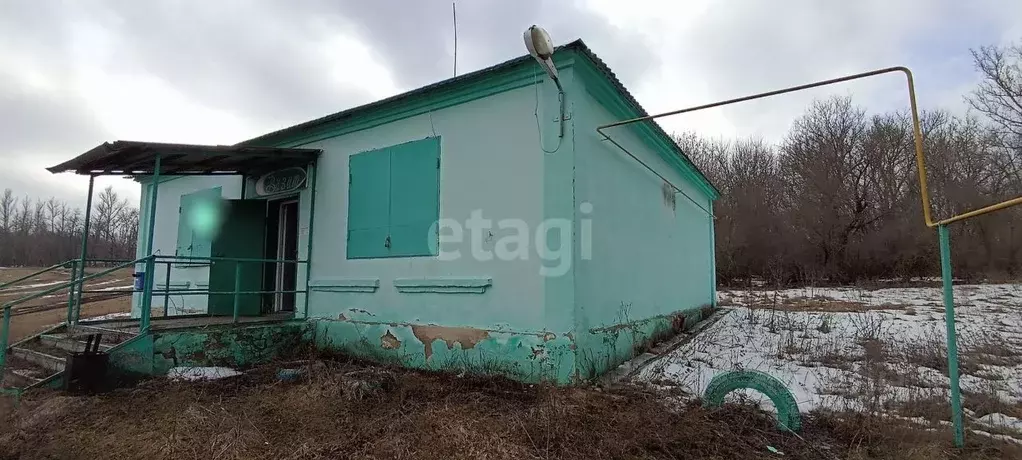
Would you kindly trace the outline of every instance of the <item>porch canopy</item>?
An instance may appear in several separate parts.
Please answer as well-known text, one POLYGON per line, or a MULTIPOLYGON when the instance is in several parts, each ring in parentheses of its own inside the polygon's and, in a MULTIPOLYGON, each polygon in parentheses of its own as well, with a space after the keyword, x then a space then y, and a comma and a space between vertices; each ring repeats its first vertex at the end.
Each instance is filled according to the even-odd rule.
MULTIPOLYGON (((153 142, 117 141, 102 144, 70 160, 46 169, 52 173, 72 172, 89 176, 89 182, 82 236, 80 263, 72 287, 76 292, 70 302, 68 321, 77 322, 80 312, 88 251, 93 195, 96 176, 108 175, 131 176, 152 176, 153 183, 142 223, 148 227, 138 253, 145 256, 137 260, 145 273, 154 273, 155 262, 153 249, 160 176, 203 175, 231 175, 256 176, 290 167, 306 167, 314 164, 322 150, 315 149, 157 143, 153 142)), ((140 331, 148 331, 152 298, 153 281, 151 276, 146 278, 142 299, 140 331)), ((309 216, 310 225, 307 254, 311 254, 312 215, 309 216)), ((312 173, 309 187, 315 192, 316 174, 312 173)), ((315 193, 312 194, 310 206, 314 207, 315 193)), ((235 319, 238 313, 236 301, 235 319)))
POLYGON ((103 175, 233 175, 238 174, 255 175, 295 166, 303 167, 313 163, 320 153, 318 149, 212 145, 180 144, 128 141, 117 141, 110 143, 104 143, 70 160, 46 169, 52 173, 73 172, 77 174, 94 176, 103 175))

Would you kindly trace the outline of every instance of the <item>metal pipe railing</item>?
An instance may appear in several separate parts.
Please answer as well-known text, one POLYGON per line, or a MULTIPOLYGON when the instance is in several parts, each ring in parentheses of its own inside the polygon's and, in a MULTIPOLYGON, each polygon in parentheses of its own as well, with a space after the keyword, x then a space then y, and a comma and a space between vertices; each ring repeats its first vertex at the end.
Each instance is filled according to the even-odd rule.
MULTIPOLYGON (((1 284, 0 285, 0 292, 16 284, 61 268, 66 268, 68 264, 73 261, 67 261, 43 269, 24 276, 20 278, 1 284)), ((77 259, 73 260, 77 262, 77 259)))
POLYGON ((71 264, 72 267, 69 276, 69 280, 67 306, 66 319, 68 324, 70 324, 73 318, 75 294, 75 288, 73 283, 77 274, 79 260, 75 259, 71 264))
POLYGON ((27 302, 67 289, 68 293, 68 325, 76 323, 78 318, 74 313, 75 303, 79 305, 85 293, 100 293, 123 294, 139 292, 139 289, 123 290, 87 290, 83 288, 87 281, 108 275, 116 271, 144 263, 146 276, 142 288, 143 299, 139 320, 139 332, 146 333, 151 328, 151 300, 155 283, 154 269, 157 263, 164 264, 168 267, 163 292, 165 301, 164 308, 164 315, 169 316, 168 301, 171 295, 189 296, 194 295, 234 295, 233 303, 232 320, 236 324, 240 319, 241 296, 246 295, 275 294, 308 294, 308 289, 278 290, 242 290, 241 264, 248 263, 308 264, 308 260, 264 259, 216 257, 169 256, 152 255, 130 261, 107 259, 86 259, 83 263, 79 258, 49 267, 3 285, 7 287, 14 284, 69 265, 72 267, 72 278, 68 281, 59 283, 45 289, 0 305, 3 310, 3 318, 0 327, 0 376, 5 369, 10 331, 10 324, 14 308, 27 302), (235 282, 234 289, 230 291, 215 291, 208 289, 171 289, 171 265, 178 260, 221 262, 235 262, 235 282), (121 262, 114 266, 86 276, 77 277, 78 272, 84 274, 84 268, 89 262, 108 263, 121 262))
MULTIPOLYGON (((51 288, 40 291, 4 304, 2 305, 3 311, 3 322, 0 328, 0 376, 2 376, 6 366, 6 359, 10 333, 10 323, 13 309, 17 306, 38 298, 66 289, 71 289, 72 291, 77 287, 84 286, 86 281, 104 276, 127 267, 132 266, 143 260, 151 260, 147 257, 119 265, 100 272, 61 283, 51 288)), ((60 265, 65 265, 69 262, 66 262, 60 265)), ((78 299, 82 298, 79 294, 78 299)), ((84 262, 82 268, 84 271, 84 262)), ((81 292, 80 288, 77 292, 81 292)))
POLYGON ((154 255, 155 260, 165 263, 179 260, 186 261, 232 262, 253 263, 286 263, 307 264, 308 260, 278 259, 239 258, 227 257, 207 257, 185 256, 154 255))
POLYGON ((273 294, 287 294, 292 293, 299 294, 306 293, 306 290, 240 290, 236 291, 232 290, 228 291, 220 291, 198 290, 192 289, 194 290, 180 290, 170 291, 171 295, 178 295, 182 296, 195 295, 232 295, 236 293, 240 295, 273 294))
POLYGON ((7 303, 3 304, 3 308, 8 309, 43 296, 65 289, 73 285, 76 286, 84 284, 85 281, 91 280, 134 265, 148 259, 145 258, 123 264, 68 282, 63 282, 56 286, 15 300, 7 303))
MULTIPOLYGON (((273 263, 278 264, 308 264, 308 260, 243 258, 227 257, 211 257, 167 255, 153 255, 155 263, 163 264, 166 268, 162 292, 164 299, 164 317, 170 316, 170 296, 193 296, 197 295, 214 296, 233 295, 232 310, 232 319, 235 324, 240 320, 241 296, 245 295, 308 294, 308 290, 242 290, 241 282, 242 278, 241 274, 242 264, 248 263, 259 264, 273 263), (172 279, 171 273, 172 265, 181 261, 192 262, 207 262, 211 265, 218 262, 235 263, 235 284, 233 291, 213 291, 209 289, 171 289, 172 279)), ((153 277, 147 276, 147 280, 153 277)))

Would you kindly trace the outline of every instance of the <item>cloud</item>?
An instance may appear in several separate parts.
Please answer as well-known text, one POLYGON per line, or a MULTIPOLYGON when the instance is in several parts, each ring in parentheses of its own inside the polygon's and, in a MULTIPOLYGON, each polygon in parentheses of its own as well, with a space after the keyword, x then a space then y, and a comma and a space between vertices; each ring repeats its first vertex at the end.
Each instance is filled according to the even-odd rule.
MULTIPOLYGON (((966 109, 961 102, 962 91, 975 83, 968 48, 1006 40, 1005 31, 1022 24, 1018 14, 1006 14, 1004 2, 987 1, 971 2, 912 0, 900 2, 869 0, 854 2, 819 2, 803 0, 782 3, 753 1, 705 2, 629 1, 591 0, 609 20, 616 20, 626 27, 640 28, 658 39, 660 72, 638 84, 638 98, 656 113, 896 65, 906 65, 915 70, 920 102, 925 108, 940 107, 960 112, 966 109), (650 19, 642 11, 662 11, 669 19, 650 19)), ((852 95, 857 102, 874 111, 905 109, 908 105, 904 80, 896 74, 664 119, 660 122, 669 130, 693 130, 709 134, 759 136, 776 141, 812 99, 834 94, 852 95)))
MULTIPOLYGON (((0 169, 0 187, 12 186, 34 195, 81 196, 85 180, 47 174, 41 168, 107 140, 126 139, 211 143, 231 143, 448 78, 454 74, 454 31, 449 0, 401 1, 313 0, 135 1, 75 2, 42 0, 0 3, 0 158, 14 161, 14 168, 0 169)), ((458 2, 458 73, 473 71, 524 54, 521 32, 532 23, 544 26, 560 44, 581 36, 651 112, 664 111, 889 65, 907 64, 915 70, 921 105, 963 111, 962 94, 976 83, 967 49, 985 44, 1004 43, 1022 37, 1022 3, 987 0, 968 2, 937 0, 822 2, 803 0, 782 3, 755 1, 587 0, 539 1, 462 0, 458 2)), ((668 131, 694 130, 707 135, 756 135, 777 139, 811 98, 851 93, 859 103, 878 111, 906 107, 903 82, 893 77, 661 120, 668 131)), ((110 178, 120 192, 137 196, 136 185, 110 178)))
MULTIPOLYGON (((605 52, 626 74, 636 76, 655 65, 655 58, 639 34, 612 26, 598 14, 570 1, 547 1, 527 0, 512 2, 496 0, 458 1, 458 72, 466 73, 526 54, 521 33, 532 24, 539 24, 550 31, 557 42, 562 43, 582 37, 602 56, 605 52)), ((363 2, 349 1, 339 2, 341 14, 360 39, 377 52, 380 58, 392 71, 401 88, 410 89, 452 77, 454 73, 454 21, 451 1, 418 1, 384 0, 373 2, 371 9, 363 2)))

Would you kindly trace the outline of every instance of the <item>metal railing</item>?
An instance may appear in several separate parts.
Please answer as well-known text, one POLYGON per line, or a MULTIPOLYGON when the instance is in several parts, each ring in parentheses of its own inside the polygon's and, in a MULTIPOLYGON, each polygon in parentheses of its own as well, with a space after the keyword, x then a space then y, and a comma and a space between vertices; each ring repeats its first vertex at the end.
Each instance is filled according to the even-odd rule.
MULTIPOLYGON (((169 316, 169 305, 171 296, 224 296, 229 295, 233 296, 233 307, 232 316, 235 323, 239 321, 242 296, 258 295, 297 294, 305 294, 307 303, 308 288, 304 289, 282 290, 275 289, 271 290, 242 290, 242 270, 243 264, 276 264, 280 266, 289 264, 308 266, 308 260, 213 257, 175 256, 154 255, 151 264, 146 266, 146 273, 155 273, 154 269, 156 264, 161 264, 165 266, 164 277, 164 289, 159 291, 164 297, 164 315, 169 316), (217 263, 234 263, 234 289, 229 291, 214 291, 210 288, 204 289, 172 289, 172 266, 186 262, 189 266, 204 265, 212 266, 217 263)), ((156 277, 146 275, 145 285, 149 286, 149 294, 143 294, 142 318, 151 316, 151 302, 152 292, 151 285, 156 277)), ((213 316, 208 306, 206 314, 213 316)), ((297 275, 294 284, 298 285, 297 275)))
POLYGON ((5 283, 0 284, 0 292, 13 288, 11 287, 17 288, 16 284, 23 282, 62 268, 67 268, 72 262, 77 262, 77 259, 68 261, 45 268, 22 277, 5 283))
MULTIPOLYGON (((0 326, 0 361, 0 376, 2 376, 6 366, 6 358, 8 346, 12 313, 14 308, 27 302, 67 289, 69 297, 68 304, 68 314, 69 318, 73 315, 72 310, 75 305, 75 289, 90 280, 95 279, 134 265, 145 259, 137 259, 137 260, 117 265, 111 268, 66 282, 61 282, 47 289, 42 290, 3 304, 3 313, 2 326, 0 326)), ((73 260, 59 265, 45 269, 16 281, 18 282, 35 277, 69 264, 76 266, 81 262, 77 260, 73 260)), ((4 287, 10 287, 13 283, 4 284, 4 287)), ((75 271, 72 266, 72 278, 75 271)))
MULTIPOLYGON (((17 279, 0 285, 0 292, 17 290, 15 285, 62 268, 70 268, 70 280, 47 285, 47 288, 2 304, 3 314, 0 326, 0 378, 6 368, 10 334, 10 325, 14 309, 29 302, 67 289, 67 325, 77 324, 84 294, 96 292, 142 293, 138 321, 138 333, 146 333, 151 329, 152 303, 154 294, 155 268, 157 264, 165 265, 164 288, 157 292, 164 297, 164 316, 169 316, 169 300, 171 296, 233 296, 232 323, 239 322, 243 295, 305 294, 306 309, 308 304, 308 289, 278 290, 242 290, 242 265, 247 264, 275 264, 279 267, 288 264, 296 264, 295 286, 298 286, 297 265, 305 265, 308 270, 308 260, 264 259, 212 257, 170 256, 153 255, 130 261, 103 259, 86 259, 85 264, 117 264, 104 270, 85 276, 80 258, 48 267, 17 279), (214 291, 210 289, 175 289, 171 287, 173 265, 187 262, 190 266, 201 265, 211 266, 217 263, 234 263, 234 289, 227 291, 214 291), (114 272, 142 264, 145 275, 141 289, 135 284, 130 291, 92 291, 84 289, 86 282, 108 275, 114 272), (77 276, 80 270, 83 276, 77 276)), ((214 316, 212 311, 207 307, 207 315, 214 316)), ((298 302, 295 298, 295 308, 298 302)))

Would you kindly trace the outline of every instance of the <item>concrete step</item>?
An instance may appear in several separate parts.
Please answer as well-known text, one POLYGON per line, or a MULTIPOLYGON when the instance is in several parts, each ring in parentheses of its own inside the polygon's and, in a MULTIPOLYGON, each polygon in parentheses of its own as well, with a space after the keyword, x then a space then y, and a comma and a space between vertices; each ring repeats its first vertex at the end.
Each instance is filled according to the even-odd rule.
POLYGON ((47 369, 33 362, 24 359, 9 352, 7 358, 2 378, 2 387, 7 388, 25 388, 39 382, 53 374, 47 369))
MULTIPOLYGON (((44 334, 39 337, 42 344, 46 345, 47 347, 54 348, 70 352, 81 352, 85 350, 86 344, 86 335, 74 336, 69 336, 61 334, 44 334)), ((99 351, 107 351, 115 345, 106 342, 104 335, 104 339, 99 345, 99 351)))
POLYGON ((10 349, 9 355, 14 356, 34 364, 50 372, 50 374, 54 373, 63 372, 65 368, 65 353, 60 353, 56 355, 28 348, 23 345, 10 349))
POLYGON ((138 335, 136 331, 112 329, 95 326, 77 325, 62 334, 76 340, 85 341, 88 335, 102 334, 102 344, 118 344, 138 335))

